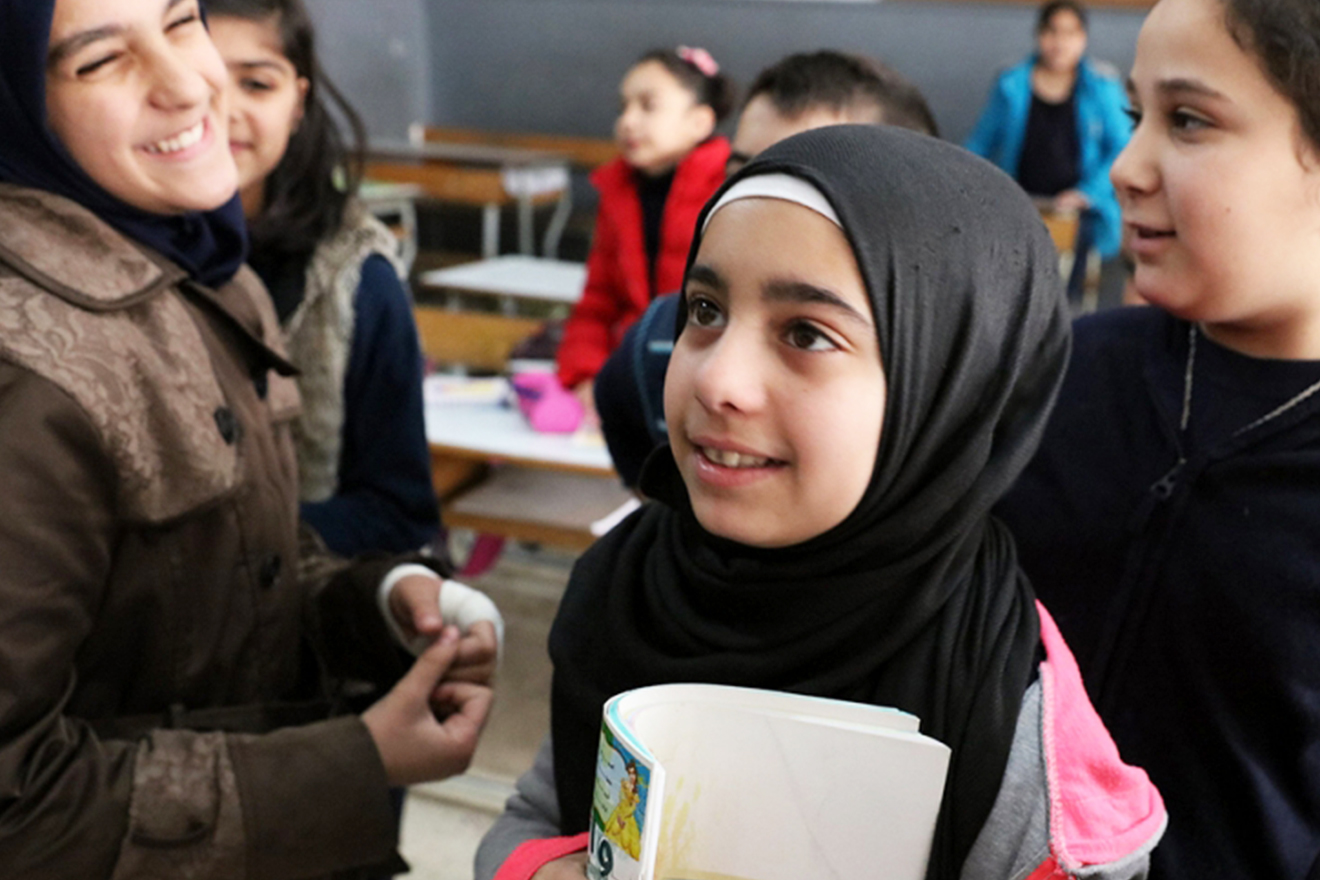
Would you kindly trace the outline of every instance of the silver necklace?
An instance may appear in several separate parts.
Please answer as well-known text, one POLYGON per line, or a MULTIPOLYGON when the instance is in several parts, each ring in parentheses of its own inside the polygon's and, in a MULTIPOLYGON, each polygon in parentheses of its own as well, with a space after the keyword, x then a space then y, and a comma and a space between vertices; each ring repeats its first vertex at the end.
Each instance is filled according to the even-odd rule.
MULTIPOLYGON (((1180 426, 1180 435, 1185 433, 1189 424, 1194 377, 1194 366, 1198 328, 1194 323, 1189 326, 1188 355, 1185 370, 1183 404, 1180 426)), ((1290 399, 1254 421, 1234 431, 1231 436, 1236 437, 1254 429, 1276 418, 1305 401, 1320 390, 1319 380, 1290 399)))
MULTIPOLYGON (((1189 425, 1194 381, 1194 369, 1198 332, 1198 325, 1191 323, 1188 332, 1188 354, 1185 366, 1183 397, 1178 439, 1178 458, 1174 466, 1151 487, 1151 491, 1159 498, 1166 499, 1171 496, 1178 476, 1187 461, 1183 442, 1189 425)), ((1300 404, 1320 391, 1319 380, 1285 402, 1259 418, 1233 432, 1232 437, 1237 437, 1277 418, 1300 404)))

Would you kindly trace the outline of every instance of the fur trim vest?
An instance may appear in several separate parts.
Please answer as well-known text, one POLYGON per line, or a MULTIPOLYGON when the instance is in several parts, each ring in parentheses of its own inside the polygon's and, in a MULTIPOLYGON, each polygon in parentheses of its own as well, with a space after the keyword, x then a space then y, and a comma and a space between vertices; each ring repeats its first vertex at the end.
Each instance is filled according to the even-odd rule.
POLYGON ((345 411, 344 384, 353 342, 356 295, 359 287, 362 263, 374 253, 388 258, 402 277, 405 273, 394 236, 357 201, 349 201, 341 228, 315 250, 306 269, 304 299, 284 324, 285 338, 291 361, 300 369, 299 387, 303 403, 302 413, 295 427, 300 483, 300 501, 321 502, 333 496, 337 489, 345 411))

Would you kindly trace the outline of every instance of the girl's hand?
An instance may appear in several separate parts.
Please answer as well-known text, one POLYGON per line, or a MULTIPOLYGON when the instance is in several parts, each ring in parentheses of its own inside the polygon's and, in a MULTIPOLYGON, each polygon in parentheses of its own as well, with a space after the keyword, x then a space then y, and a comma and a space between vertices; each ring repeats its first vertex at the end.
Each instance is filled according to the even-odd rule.
POLYGON ((534 873, 531 880, 582 880, 586 875, 587 853, 583 851, 559 858, 544 865, 534 873))
POLYGON ((388 693, 363 713, 361 717, 379 752, 391 786, 402 786, 445 778, 463 772, 470 762, 491 705, 492 694, 489 688, 465 682, 442 681, 458 655, 460 641, 456 627, 444 627, 438 639, 419 656, 409 671, 388 693))
POLYGON ((588 428, 598 428, 600 423, 594 397, 594 381, 588 380, 580 383, 572 389, 582 406, 584 415, 582 425, 588 428))
POLYGON ((1069 189, 1057 194, 1054 199, 1054 209, 1061 212, 1080 211, 1090 207, 1090 199, 1077 189, 1069 189))
POLYGON ((440 635, 444 622, 440 613, 439 599, 442 581, 436 577, 414 574, 402 578, 394 586, 389 595, 390 612, 403 631, 411 639, 421 635, 432 640, 440 635))
MULTIPOLYGON (((400 579, 390 592, 389 601, 390 613, 410 640, 420 637, 430 641, 439 636, 445 624, 457 622, 444 620, 440 611, 440 597, 445 586, 437 578, 423 575, 411 575, 400 579)), ((478 620, 470 625, 459 641, 457 656, 449 670, 445 680, 489 684, 497 667, 499 641, 494 623, 488 620, 478 620)))

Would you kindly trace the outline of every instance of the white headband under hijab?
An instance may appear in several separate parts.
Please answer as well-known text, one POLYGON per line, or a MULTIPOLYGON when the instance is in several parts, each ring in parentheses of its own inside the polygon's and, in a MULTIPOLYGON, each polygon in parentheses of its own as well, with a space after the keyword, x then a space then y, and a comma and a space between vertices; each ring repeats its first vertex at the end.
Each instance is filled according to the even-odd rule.
POLYGON ((842 225, 830 203, 815 186, 800 178, 782 173, 749 176, 737 182, 725 192, 706 216, 701 230, 703 234, 715 214, 726 205, 734 201, 750 198, 773 198, 801 205, 821 215, 842 229, 842 225))

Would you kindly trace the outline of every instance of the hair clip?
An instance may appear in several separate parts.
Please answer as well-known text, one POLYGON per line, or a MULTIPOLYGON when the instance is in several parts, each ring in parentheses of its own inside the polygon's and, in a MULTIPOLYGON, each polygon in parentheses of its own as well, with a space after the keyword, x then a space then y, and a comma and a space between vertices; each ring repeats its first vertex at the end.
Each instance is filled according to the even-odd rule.
POLYGON ((698 47, 678 46, 675 53, 684 61, 693 66, 706 77, 715 77, 719 71, 719 65, 708 51, 703 48, 698 47))

